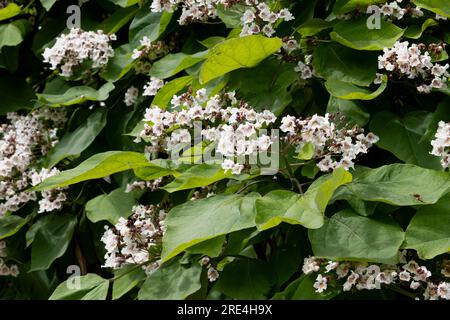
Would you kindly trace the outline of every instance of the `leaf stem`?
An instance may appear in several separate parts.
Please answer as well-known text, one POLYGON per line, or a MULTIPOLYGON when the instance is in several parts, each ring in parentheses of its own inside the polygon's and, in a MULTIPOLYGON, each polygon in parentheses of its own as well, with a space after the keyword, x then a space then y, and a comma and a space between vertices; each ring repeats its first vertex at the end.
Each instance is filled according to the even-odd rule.
POLYGON ((302 194, 303 196, 303 190, 298 180, 296 179, 291 167, 286 156, 284 155, 283 154, 283 158, 286 164, 286 168, 292 184, 293 188, 295 187, 293 186, 297 186, 298 189, 301 195, 302 194))
POLYGON ((124 276, 125 275, 130 273, 141 267, 146 264, 150 262, 151 261, 146 261, 146 262, 139 264, 131 268, 125 272, 113 277, 113 278, 108 279, 109 282, 113 282, 118 279, 124 276))
POLYGON ((416 298, 416 294, 415 294, 397 286, 393 286, 388 288, 391 289, 391 290, 414 299, 416 298))

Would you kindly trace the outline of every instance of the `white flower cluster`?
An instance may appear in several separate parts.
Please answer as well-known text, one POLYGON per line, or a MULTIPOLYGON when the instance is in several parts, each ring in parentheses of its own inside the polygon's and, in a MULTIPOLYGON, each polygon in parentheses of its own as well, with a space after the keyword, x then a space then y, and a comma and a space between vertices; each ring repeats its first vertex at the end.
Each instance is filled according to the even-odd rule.
POLYGON ((147 36, 144 36, 140 41, 140 49, 133 49, 132 59, 137 60, 135 59, 140 59, 144 58, 150 60, 154 60, 168 53, 168 48, 166 44, 162 41, 151 42, 147 36))
POLYGON ((19 274, 19 270, 18 266, 14 264, 10 265, 7 265, 5 258, 7 257, 6 250, 6 241, 2 240, 0 240, 0 276, 10 276, 17 277, 19 274))
POLYGON ((282 48, 288 53, 286 54, 290 54, 294 51, 300 49, 300 46, 296 39, 293 37, 286 37, 282 39, 283 41, 282 48))
POLYGON ((280 131, 287 133, 286 140, 289 144, 296 146, 299 153, 306 144, 312 144, 315 150, 313 158, 323 158, 317 165, 321 171, 329 171, 341 167, 347 170, 355 165, 353 161, 359 154, 367 153, 369 148, 380 139, 371 132, 364 136, 364 131, 356 126, 350 129, 344 128, 338 129, 328 113, 324 116, 315 115, 305 119, 298 119, 292 116, 285 116, 281 121, 280 131), (340 157, 339 161, 335 160, 334 157, 340 157))
POLYGON ((170 52, 170 48, 165 42, 161 41, 151 42, 147 36, 144 36, 140 41, 140 46, 138 49, 134 49, 132 55, 132 59, 136 60, 134 64, 134 68, 137 74, 148 74, 152 66, 153 62, 159 58, 164 56, 170 52))
MULTIPOLYGON (((424 300, 437 300, 439 299, 450 300, 450 282, 442 281, 438 283, 435 281, 431 281, 431 273, 426 266, 421 266, 414 260, 406 261, 406 250, 401 253, 400 265, 384 265, 370 264, 363 262, 340 262, 332 261, 315 257, 309 257, 305 258, 302 270, 305 274, 319 273, 313 286, 319 294, 324 292, 330 285, 334 287, 338 285, 342 286, 342 291, 351 291, 353 288, 357 290, 367 290, 382 289, 382 285, 395 285, 406 286, 412 290, 421 290, 424 300)), ((446 278, 450 277, 450 261, 444 260, 441 265, 441 274, 446 278)))
POLYGON ((275 122, 276 118, 270 111, 257 112, 244 102, 239 104, 233 91, 208 98, 205 89, 200 89, 193 95, 189 92, 180 96, 174 95, 171 102, 174 107, 179 109, 171 112, 163 110, 158 107, 154 106, 146 110, 144 121, 146 122, 138 140, 142 138, 149 140, 152 145, 147 149, 152 152, 159 151, 174 152, 191 143, 192 138, 190 131, 198 123, 202 124, 201 134, 203 141, 216 143, 216 151, 227 158, 221 166, 226 170, 231 170, 233 174, 239 174, 244 169, 243 165, 235 162, 235 158, 254 154, 259 151, 263 152, 268 150, 272 143, 271 138, 263 133, 257 136, 258 130, 275 122))
POLYGON ((125 192, 127 193, 139 190, 146 190, 146 189, 152 192, 157 190, 160 186, 163 180, 163 178, 162 177, 151 181, 135 181, 126 185, 126 189, 125 192))
POLYGON ((440 121, 438 125, 437 131, 435 135, 435 139, 430 142, 433 147, 431 154, 437 156, 441 157, 441 164, 444 168, 448 168, 450 165, 450 123, 445 123, 444 121, 440 121))
POLYGON ((262 33, 270 38, 275 32, 273 26, 278 22, 283 20, 288 21, 295 19, 290 11, 285 8, 275 12, 270 10, 270 8, 265 1, 255 0, 152 0, 151 10, 154 12, 166 11, 171 12, 180 4, 182 8, 182 12, 178 22, 182 25, 195 21, 199 21, 203 22, 209 19, 217 18, 217 6, 222 4, 225 8, 229 8, 235 5, 244 5, 246 9, 241 18, 241 22, 243 27, 240 35, 243 36, 262 33))
POLYGON ((133 86, 130 86, 125 93, 124 100, 125 105, 129 107, 133 106, 136 102, 138 98, 139 94, 139 89, 133 86))
POLYGON ((314 72, 313 68, 311 64, 312 59, 312 55, 306 55, 305 57, 305 61, 298 61, 297 65, 294 69, 295 71, 300 73, 300 77, 305 80, 312 78, 314 72))
MULTIPOLYGON (((49 212, 60 209, 65 204, 63 203, 67 200, 67 196, 64 190, 68 189, 68 187, 64 187, 60 188, 56 188, 51 190, 42 191, 41 193, 42 199, 39 200, 39 213, 45 212, 49 212)), ((53 168, 50 170, 43 167, 39 172, 34 169, 30 170, 29 176, 31 180, 31 185, 35 186, 39 184, 46 179, 60 172, 57 168, 53 168)))
MULTIPOLYGON (((61 110, 51 109, 39 109, 26 115, 20 115, 16 113, 7 113, 7 119, 9 123, 0 125, 0 217, 7 212, 14 212, 19 210, 21 206, 30 201, 37 201, 37 196, 35 192, 28 192, 24 190, 40 179, 38 177, 50 174, 44 168, 39 175, 33 167, 39 158, 45 156, 48 152, 58 141, 57 132, 58 128, 62 127, 66 121, 65 112, 61 110)), ((59 208, 65 199, 65 195, 61 195, 57 189, 56 191, 42 193, 43 199, 39 202, 40 208, 40 212, 53 210, 59 208)), ((56 173, 53 169, 51 173, 56 173)))
POLYGON ((377 7, 380 13, 386 17, 392 20, 396 19, 398 20, 402 19, 405 15, 409 14, 412 18, 422 17, 424 14, 420 8, 414 7, 409 3, 407 5, 404 9, 398 4, 403 2, 403 0, 395 0, 397 1, 388 2, 380 6, 374 5, 368 8, 377 7))
POLYGON ((210 257, 206 256, 201 259, 201 265, 207 268, 207 275, 209 282, 214 282, 218 279, 220 275, 218 271, 213 265, 211 262, 210 257))
POLYGON ((56 43, 50 48, 46 48, 43 54, 44 62, 51 64, 51 69, 54 70, 60 67, 62 76, 72 76, 75 67, 79 66, 86 61, 92 61, 91 69, 99 69, 106 66, 110 58, 115 54, 110 44, 111 41, 116 39, 115 35, 105 35, 101 29, 96 32, 90 31, 84 31, 77 28, 72 28, 68 34, 63 34, 56 39, 56 43))
POLYGON ((243 26, 240 36, 245 36, 249 35, 262 33, 268 37, 271 37, 275 33, 274 26, 277 22, 282 21, 289 21, 294 19, 294 17, 288 9, 284 8, 276 12, 271 11, 269 7, 266 3, 262 1, 252 0, 247 0, 245 5, 252 6, 246 10, 242 16, 241 19, 243 26))
POLYGON ((425 51, 425 45, 421 44, 411 44, 407 41, 403 42, 397 41, 393 48, 385 48, 383 55, 378 56, 378 68, 391 72, 397 73, 400 77, 405 76, 409 79, 416 79, 420 82, 417 86, 417 91, 424 93, 429 93, 434 88, 440 89, 445 86, 450 75, 448 72, 449 64, 443 66, 437 63, 432 64, 432 58, 428 51, 438 52, 442 52, 443 47, 438 45, 432 44, 425 51))
POLYGON ((147 273, 151 273, 158 268, 160 263, 159 259, 161 248, 161 243, 165 230, 164 220, 166 215, 165 211, 154 205, 139 205, 132 208, 132 215, 128 219, 120 218, 117 224, 112 228, 105 226, 105 232, 101 239, 105 246, 106 251, 104 267, 116 269, 125 265, 136 264, 142 264, 144 269, 147 273))
POLYGON ((154 96, 157 94, 158 90, 162 88, 165 84, 166 83, 162 80, 158 78, 152 76, 150 79, 150 80, 144 87, 144 88, 143 96, 154 96))

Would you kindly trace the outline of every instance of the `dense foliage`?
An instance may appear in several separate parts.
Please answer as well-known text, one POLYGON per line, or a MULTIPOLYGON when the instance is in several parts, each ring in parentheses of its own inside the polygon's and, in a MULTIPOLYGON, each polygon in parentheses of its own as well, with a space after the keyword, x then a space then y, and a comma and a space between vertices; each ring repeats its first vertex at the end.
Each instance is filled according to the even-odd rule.
POLYGON ((12 1, 0 1, 0 298, 5 299, 286 299, 450 299, 450 97, 448 53, 450 6, 449 0, 270 0, 154 0, 12 1))

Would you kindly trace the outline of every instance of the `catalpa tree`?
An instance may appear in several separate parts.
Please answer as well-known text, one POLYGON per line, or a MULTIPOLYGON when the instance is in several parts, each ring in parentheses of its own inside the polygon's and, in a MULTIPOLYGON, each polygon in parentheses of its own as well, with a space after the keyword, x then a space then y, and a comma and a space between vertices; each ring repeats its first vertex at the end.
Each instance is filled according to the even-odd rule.
POLYGON ((450 6, 448 0, 295 0, 146 0, 20 1, 0 1, 0 298, 5 299, 255 299, 450 299, 450 97, 448 53, 450 6))

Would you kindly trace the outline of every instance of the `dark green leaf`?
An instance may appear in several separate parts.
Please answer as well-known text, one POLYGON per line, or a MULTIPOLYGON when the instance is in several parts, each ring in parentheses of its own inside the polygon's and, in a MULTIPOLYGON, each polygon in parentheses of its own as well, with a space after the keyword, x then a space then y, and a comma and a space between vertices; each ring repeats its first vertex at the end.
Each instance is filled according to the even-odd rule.
POLYGON ((96 274, 89 274, 75 278, 70 278, 58 286, 49 299, 50 300, 105 300, 108 292, 109 285, 109 281, 100 277, 96 274), (79 283, 80 287, 76 289, 76 285, 79 283))
POLYGON ((35 236, 31 250, 31 262, 30 271, 47 270, 54 261, 65 253, 70 242, 76 225, 77 225, 77 219, 75 215, 69 214, 59 215, 51 214, 42 218, 42 223, 35 236))
POLYGON ((169 213, 166 221, 167 229, 166 233, 163 239, 163 245, 162 260, 166 261, 188 248, 203 241, 236 231, 249 228, 255 226, 255 219, 254 202, 260 196, 257 194, 250 194, 245 196, 237 195, 225 195, 221 194, 209 198, 186 202, 172 209, 169 213))
POLYGON ((332 260, 360 261, 364 261, 386 263, 398 263, 398 252, 404 239, 404 233, 399 225, 389 218, 378 219, 365 217, 360 216, 350 209, 346 209, 335 214, 325 222, 322 228, 314 230, 309 230, 309 237, 314 255, 332 260))
POLYGON ((186 298, 197 291, 201 288, 200 279, 202 269, 199 264, 193 264, 189 267, 185 267, 176 261, 168 265, 164 265, 149 275, 139 291, 138 298, 140 300, 181 300, 186 298))
POLYGON ((82 125, 72 132, 66 134, 56 146, 51 151, 48 156, 48 167, 52 167, 54 166, 63 159, 68 157, 77 156, 91 144, 106 124, 106 120, 107 112, 104 110, 98 110, 91 115, 82 125))

